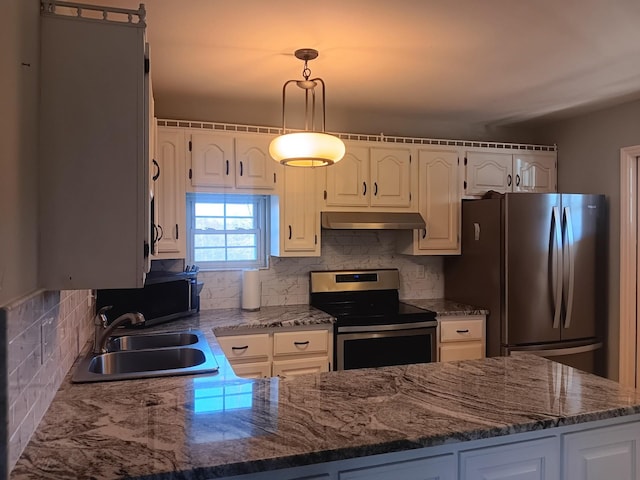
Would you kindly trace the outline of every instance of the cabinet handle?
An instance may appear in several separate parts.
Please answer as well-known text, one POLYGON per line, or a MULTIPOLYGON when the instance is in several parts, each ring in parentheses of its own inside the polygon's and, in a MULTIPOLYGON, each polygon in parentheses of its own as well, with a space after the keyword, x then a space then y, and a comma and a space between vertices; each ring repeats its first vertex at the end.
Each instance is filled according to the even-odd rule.
POLYGON ((427 230, 425 229, 427 228, 423 229, 422 239, 425 239, 427 235, 427 230))
POLYGON ((512 178, 511 174, 508 174, 507 177, 507 186, 511 186, 512 184, 512 178))
POLYGON ((243 163, 244 162, 240 161, 240 176, 243 176, 243 163))
POLYGON ((159 233, 158 228, 159 227, 155 224, 152 224, 153 230, 153 234, 152 243, 155 244, 158 240, 159 233))
POLYGON ((159 235, 157 239, 157 241, 160 241, 163 237, 163 227, 162 229, 161 225, 157 225, 157 227, 159 231, 159 235))
POLYGON ((516 186, 519 186, 520 184, 520 176, 518 175, 516 175, 516 186))
POLYGON ((288 227, 289 230, 289 234, 288 239, 292 240, 292 227, 290 224, 288 227))
POLYGON ((160 174, 160 167, 158 163, 154 158, 152 161, 153 164, 156 168, 156 173, 153 175, 152 180, 155 181, 159 178, 160 174))
POLYGON ((459 329, 455 331, 458 333, 469 333, 469 329, 459 329))
POLYGON ((305 341, 301 342, 299 341, 294 341, 294 345, 298 346, 302 346, 309 345, 310 341, 305 341))
POLYGON ((246 346, 235 347, 237 346, 232 346, 232 350, 244 350, 248 349, 248 345, 244 345, 246 346))
POLYGON ((378 187, 377 182, 374 182, 374 196, 377 196, 378 191, 378 187))
POLYGON ((175 226, 175 235, 177 241, 179 238, 179 227, 177 223, 175 226))
POLYGON ((367 186, 366 182, 363 182, 363 196, 366 195, 367 190, 367 186))
POLYGON ((226 175, 229 175, 229 160, 226 160, 226 175))

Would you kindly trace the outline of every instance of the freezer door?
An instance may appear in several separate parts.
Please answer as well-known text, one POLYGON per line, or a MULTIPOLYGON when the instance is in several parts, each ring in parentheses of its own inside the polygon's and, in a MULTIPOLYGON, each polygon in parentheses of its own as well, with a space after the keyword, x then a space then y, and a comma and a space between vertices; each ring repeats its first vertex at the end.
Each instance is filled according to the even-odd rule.
POLYGON ((593 337, 600 337, 604 334, 598 324, 605 324, 604 301, 606 290, 606 274, 603 270, 606 248, 604 233, 605 205, 603 196, 595 195, 563 194, 561 199, 563 227, 563 317, 561 333, 562 340, 575 340, 593 337))
POLYGON ((509 349, 504 352, 507 355, 533 354, 591 373, 603 376, 605 375, 603 348, 603 344, 598 342, 574 346, 572 343, 570 346, 556 345, 537 346, 533 347, 517 349, 509 349))
POLYGON ((560 260, 561 251, 560 232, 560 196, 556 194, 515 193, 505 195, 505 281, 506 287, 505 304, 505 321, 503 327, 503 344, 511 346, 560 341, 560 306, 558 277, 562 267, 560 260))

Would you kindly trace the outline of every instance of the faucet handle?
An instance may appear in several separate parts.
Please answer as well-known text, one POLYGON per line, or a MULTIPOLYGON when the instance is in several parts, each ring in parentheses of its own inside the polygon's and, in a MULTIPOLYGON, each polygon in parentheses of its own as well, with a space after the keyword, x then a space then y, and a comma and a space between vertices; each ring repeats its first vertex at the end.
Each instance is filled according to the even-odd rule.
POLYGON ((109 306, 104 306, 100 308, 96 314, 94 321, 94 325, 106 327, 107 321, 106 312, 112 308, 114 307, 111 305, 107 305, 109 306))

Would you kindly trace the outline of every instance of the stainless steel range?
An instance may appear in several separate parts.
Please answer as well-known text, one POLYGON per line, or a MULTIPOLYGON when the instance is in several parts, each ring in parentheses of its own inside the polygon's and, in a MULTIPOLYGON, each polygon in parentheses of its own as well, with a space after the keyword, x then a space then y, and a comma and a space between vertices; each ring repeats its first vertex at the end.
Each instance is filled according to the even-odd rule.
POLYGON ((400 282, 398 269, 380 269, 352 271, 320 271, 310 272, 310 304, 332 315, 337 319, 334 329, 334 364, 337 370, 432 362, 436 360, 436 313, 400 302, 398 291, 400 282))

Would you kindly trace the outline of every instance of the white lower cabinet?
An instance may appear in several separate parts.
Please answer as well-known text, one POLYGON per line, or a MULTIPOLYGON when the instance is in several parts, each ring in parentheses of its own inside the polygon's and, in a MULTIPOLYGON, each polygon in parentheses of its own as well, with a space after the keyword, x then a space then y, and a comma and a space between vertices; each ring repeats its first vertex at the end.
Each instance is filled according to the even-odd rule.
POLYGON ((640 480, 640 415, 605 420, 504 436, 452 443, 425 448, 374 455, 231 477, 235 480, 306 480, 318 479, 345 480, 579 480, 640 480))
POLYGON ((272 367, 273 376, 293 377, 306 374, 315 373, 327 372, 329 368, 329 360, 326 355, 321 357, 306 359, 274 360, 272 367))
POLYGON ((414 480, 456 480, 456 462, 455 455, 451 454, 428 458, 422 458, 387 464, 349 470, 339 472, 338 476, 339 480, 387 480, 391 479, 414 480))
POLYGON ((640 479, 640 424, 633 424, 610 427, 564 435, 563 440, 564 452, 563 465, 564 471, 563 480, 635 480, 640 479))
POLYGON ((446 316, 437 318, 439 324, 438 349, 439 361, 444 362, 448 361, 477 359, 485 357, 486 343, 486 336, 485 329, 486 317, 483 315, 474 315, 472 316, 446 316))
POLYGON ((541 439, 466 451, 460 452, 460 480, 560 480, 560 468, 559 441, 557 437, 550 437, 541 439))
POLYGON ((273 329, 267 333, 234 335, 230 336, 217 336, 218 342, 237 376, 247 378, 262 378, 274 376, 292 377, 312 373, 325 372, 331 370, 331 360, 333 355, 332 333, 327 329, 309 330, 303 328, 284 331, 273 329))

